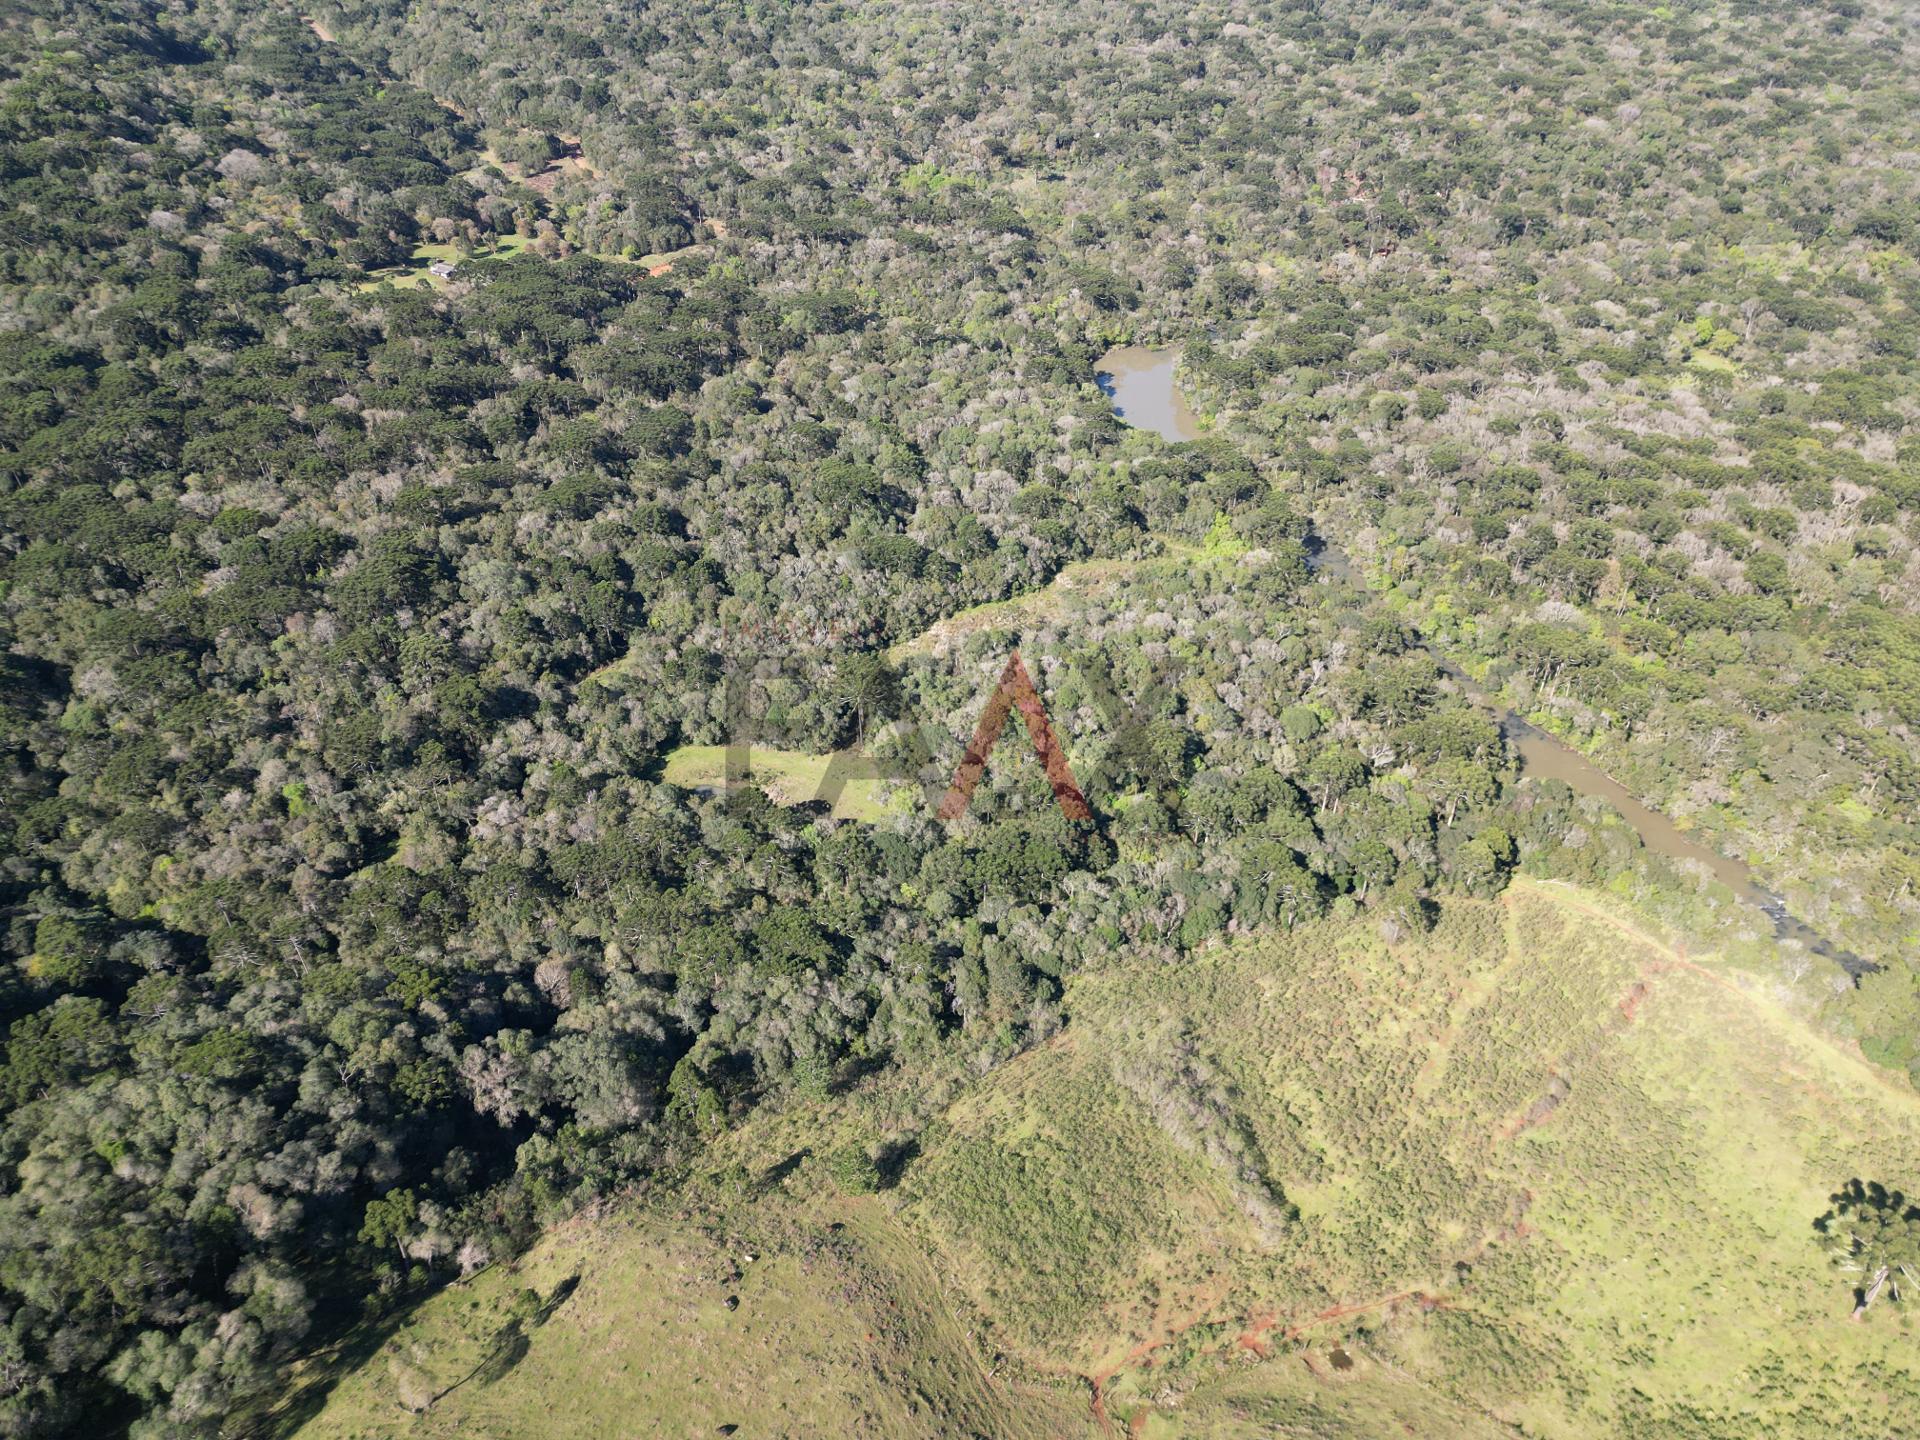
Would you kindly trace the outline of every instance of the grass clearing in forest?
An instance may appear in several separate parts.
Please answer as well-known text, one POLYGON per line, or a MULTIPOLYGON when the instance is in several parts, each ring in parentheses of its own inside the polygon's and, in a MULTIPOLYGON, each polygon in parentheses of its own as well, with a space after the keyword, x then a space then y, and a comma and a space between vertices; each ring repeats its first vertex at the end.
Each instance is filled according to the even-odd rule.
MULTIPOLYGON (((759 786, 776 804, 791 805, 831 797, 834 817, 875 823, 901 811, 911 802, 911 792, 904 790, 891 794, 870 759, 852 754, 843 759, 845 779, 836 796, 824 792, 835 757, 754 746, 750 748, 745 783, 759 786)), ((667 755, 663 778, 667 783, 690 789, 718 789, 724 787, 727 746, 693 745, 678 747, 667 755)))
MULTIPOLYGON (((459 278, 459 267, 480 262, 511 259, 524 254, 532 254, 533 237, 517 234, 501 234, 477 249, 467 249, 452 243, 426 243, 416 247, 407 265, 373 271, 357 288, 371 291, 386 283, 402 288, 445 289, 452 279, 459 278), (433 274, 430 267, 438 261, 456 266, 454 275, 447 277, 433 274)), ((631 257, 587 251, 574 251, 604 261, 648 267, 650 272, 666 273, 655 262, 673 257, 631 257)), ((707 247, 691 246, 673 254, 683 257, 707 247)))
POLYGON ((1148 567, 1184 565, 1202 553, 1199 547, 1178 541, 1164 541, 1164 553, 1140 560, 1118 559, 1078 561, 1064 566, 1046 586, 1023 594, 970 607, 934 623, 918 635, 889 647, 888 659, 898 662, 914 656, 929 656, 942 647, 983 631, 1012 628, 1061 616, 1072 604, 1135 576, 1148 567))
POLYGON ((527 250, 532 237, 514 234, 496 236, 489 244, 478 249, 466 250, 452 243, 427 243, 416 246, 408 265, 373 271, 358 288, 371 291, 386 283, 400 288, 426 288, 445 289, 449 279, 433 274, 429 268, 436 262, 445 262, 457 266, 478 261, 510 259, 527 250))

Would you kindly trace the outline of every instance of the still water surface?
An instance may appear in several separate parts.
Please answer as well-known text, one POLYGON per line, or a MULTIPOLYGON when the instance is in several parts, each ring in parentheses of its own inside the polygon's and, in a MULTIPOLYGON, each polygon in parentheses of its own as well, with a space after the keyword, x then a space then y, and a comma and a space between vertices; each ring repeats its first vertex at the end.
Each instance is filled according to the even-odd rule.
POLYGON ((1116 414, 1133 426, 1153 430, 1174 443, 1199 438, 1200 425, 1175 383, 1174 369, 1179 349, 1124 346, 1111 349, 1096 362, 1096 381, 1111 400, 1116 414))

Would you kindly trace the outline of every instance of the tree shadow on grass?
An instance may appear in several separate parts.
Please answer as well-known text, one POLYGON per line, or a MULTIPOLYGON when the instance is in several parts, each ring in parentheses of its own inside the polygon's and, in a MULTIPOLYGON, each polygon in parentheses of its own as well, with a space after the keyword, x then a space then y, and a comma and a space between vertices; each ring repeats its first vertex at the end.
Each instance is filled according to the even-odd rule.
POLYGON ((811 1149, 803 1147, 767 1169, 753 1181, 753 1195, 764 1195, 778 1186, 795 1173, 812 1153, 811 1149))
POLYGON ((428 1297, 424 1296, 398 1312, 353 1325, 333 1346, 312 1357, 312 1368, 279 1394, 271 1407, 244 1419, 227 1432, 241 1440, 282 1440, 296 1433, 321 1412, 338 1381, 362 1368, 409 1319, 415 1307, 428 1297))
POLYGON ((918 1158, 921 1152, 917 1139, 907 1138, 888 1147, 875 1161, 882 1189, 893 1189, 900 1183, 910 1165, 918 1158))
MULTIPOLYGON (((419 1306, 443 1291, 444 1287, 419 1295, 404 1307, 349 1327, 333 1345, 312 1355, 311 1369, 251 1414, 230 1419, 222 1434, 237 1440, 286 1440, 319 1415, 338 1382, 361 1369, 410 1321, 419 1306)), ((509 1373, 530 1348, 531 1333, 545 1323, 576 1292, 582 1277, 577 1273, 560 1282, 545 1299, 536 1299, 537 1306, 510 1319, 494 1336, 487 1354, 473 1370, 435 1395, 428 1406, 473 1379, 489 1384, 509 1373)))
POLYGON ((434 1395, 434 1404, 470 1381, 488 1387, 505 1378, 529 1352, 532 1338, 523 1322, 512 1321, 495 1338, 495 1347, 473 1371, 434 1395))
POLYGON ((489 1352, 471 1371, 437 1393, 430 1404, 437 1402, 473 1380, 487 1387, 506 1377, 529 1351, 533 1333, 543 1326, 576 1292, 583 1276, 577 1271, 559 1283, 543 1301, 536 1299, 537 1307, 530 1310, 522 1307, 496 1332, 489 1352))

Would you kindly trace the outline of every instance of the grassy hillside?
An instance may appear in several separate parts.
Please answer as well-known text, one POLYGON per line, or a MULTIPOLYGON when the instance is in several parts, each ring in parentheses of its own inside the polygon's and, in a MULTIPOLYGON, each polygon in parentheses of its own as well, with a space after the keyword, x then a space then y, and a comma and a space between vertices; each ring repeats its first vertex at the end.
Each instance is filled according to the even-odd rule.
POLYGON ((690 1218, 637 1215, 564 1227, 515 1265, 497 1267, 440 1294, 391 1337, 379 1354, 335 1387, 299 1433, 310 1440, 384 1440, 388 1437, 538 1437, 543 1440, 631 1435, 706 1436, 735 1425, 740 1435, 920 1437, 977 1434, 1017 1440, 1090 1433, 1084 1387, 1015 1385, 996 1377, 943 1304, 936 1274, 874 1202, 739 1206, 690 1218))
POLYGON ((888 655, 895 660, 931 655, 974 634, 999 629, 1017 630, 1064 616, 1079 605, 1110 595, 1117 586, 1157 573, 1177 573, 1202 553, 1201 547, 1166 537, 1154 537, 1151 543, 1157 553, 1144 560, 1113 559, 1075 562, 1063 566, 1045 587, 1007 599, 965 608, 939 621, 918 634, 891 647, 888 655))
MULTIPOLYGON (((1364 932, 1320 927, 1285 940, 1222 949, 1188 967, 1093 977, 1075 991, 1077 1048, 1099 1053, 1138 1107, 1161 1117, 1162 1129, 1224 1163, 1248 1211, 1285 1199, 1301 1216, 1276 1241, 1212 1257, 1221 1299, 1190 1331, 1137 1336, 1171 1350, 1291 1347, 1350 1334, 1353 1346, 1534 1434, 1826 1434, 1841 1416, 1871 1430, 1920 1424, 1920 1365, 1909 1320, 1892 1311, 1854 1325, 1844 1281, 1809 1238, 1829 1191, 1851 1175, 1903 1177, 1920 1170, 1920 1102, 1857 1057, 1817 1037, 1769 1000, 1610 915, 1595 898, 1521 882, 1497 905, 1454 905, 1428 941, 1391 949, 1364 932)), ((943 1214, 954 1208, 930 1191, 921 1203, 943 1214)))
POLYGON ((611 1434, 614 1415, 634 1433, 881 1434, 1391 1435, 1714 1436, 1908 1433, 1920 1424, 1920 1356, 1911 1319, 1892 1306, 1852 1322, 1850 1293, 1809 1236, 1829 1192, 1853 1175, 1894 1181, 1920 1173, 1920 1101, 1707 958, 1674 951, 1595 895, 1520 881, 1498 902, 1450 904, 1432 936, 1393 946, 1350 922, 1220 947, 1183 966, 1120 962, 1072 983, 1068 1032, 983 1076, 878 1082, 832 1102, 829 1112, 767 1116, 712 1151, 715 1178, 751 1176, 754 1201, 706 1222, 634 1216, 556 1234, 525 1262, 441 1294, 335 1391, 302 1436, 611 1434), (842 1199, 819 1160, 854 1136, 911 1134, 896 1186, 876 1199, 842 1199), (439 1394, 426 1414, 409 1418, 397 1402, 439 1394), (542 1310, 575 1273, 579 1289, 542 1310), (518 1302, 524 1339, 504 1328, 518 1302))

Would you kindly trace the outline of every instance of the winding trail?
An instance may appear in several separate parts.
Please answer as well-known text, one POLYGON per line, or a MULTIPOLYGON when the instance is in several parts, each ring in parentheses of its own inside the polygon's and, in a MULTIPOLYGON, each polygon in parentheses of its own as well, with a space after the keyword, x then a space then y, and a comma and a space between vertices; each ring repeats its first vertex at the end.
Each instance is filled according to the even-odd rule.
POLYGON ((1661 963, 1648 969, 1648 977, 1673 969, 1685 970, 1740 998, 1770 1026, 1791 1028, 1792 1032, 1827 1052, 1860 1077, 1899 1100, 1901 1107, 1920 1114, 1920 1093, 1901 1083, 1865 1057, 1856 1045, 1843 1042, 1812 1024, 1805 1022, 1777 1002, 1717 970, 1690 959, 1683 944, 1671 943, 1603 908, 1580 899, 1565 882, 1517 877, 1513 884, 1528 886, 1547 894, 1555 905, 1599 922, 1657 953, 1661 963))
MULTIPOLYGON (((1804 1022, 1773 1000, 1715 968, 1690 958, 1684 947, 1581 897, 1563 882, 1514 877, 1514 889, 1529 890, 1564 912, 1604 926, 1651 953, 1614 1005, 1614 1013, 1592 1042, 1599 1045, 1633 1027, 1661 977, 1685 970, 1736 997, 1771 1028, 1785 1029, 1825 1052, 1854 1076, 1865 1078, 1909 1111, 1920 1113, 1920 1095, 1893 1080, 1853 1048, 1804 1022)), ((1263 1359, 1272 1355, 1275 1343, 1289 1343, 1326 1324, 1411 1302, 1426 1312, 1454 1308, 1443 1286, 1409 1286, 1367 1299, 1332 1305, 1315 1313, 1291 1319, 1271 1308, 1249 1316, 1225 1346, 1263 1359)), ((1138 1367, 1196 1327, 1220 1320, 1217 1300, 1131 1349, 1120 1363, 1082 1377, 1089 1388, 1091 1415, 1103 1434, 1118 1439, 1122 1434, 1107 1406, 1107 1387, 1123 1372, 1138 1367)), ((1462 1258, 1474 1260, 1494 1242, 1523 1238, 1530 1232, 1524 1216, 1533 1195, 1524 1195, 1518 1218, 1486 1236, 1462 1258)), ((1552 1113, 1529 1115, 1503 1128, 1497 1139, 1509 1139, 1552 1113)), ((1131 1418, 1125 1434, 1136 1435, 1152 1407, 1144 1404, 1131 1418)), ((1807 1087, 1817 1098, 1825 1092, 1807 1087)))

